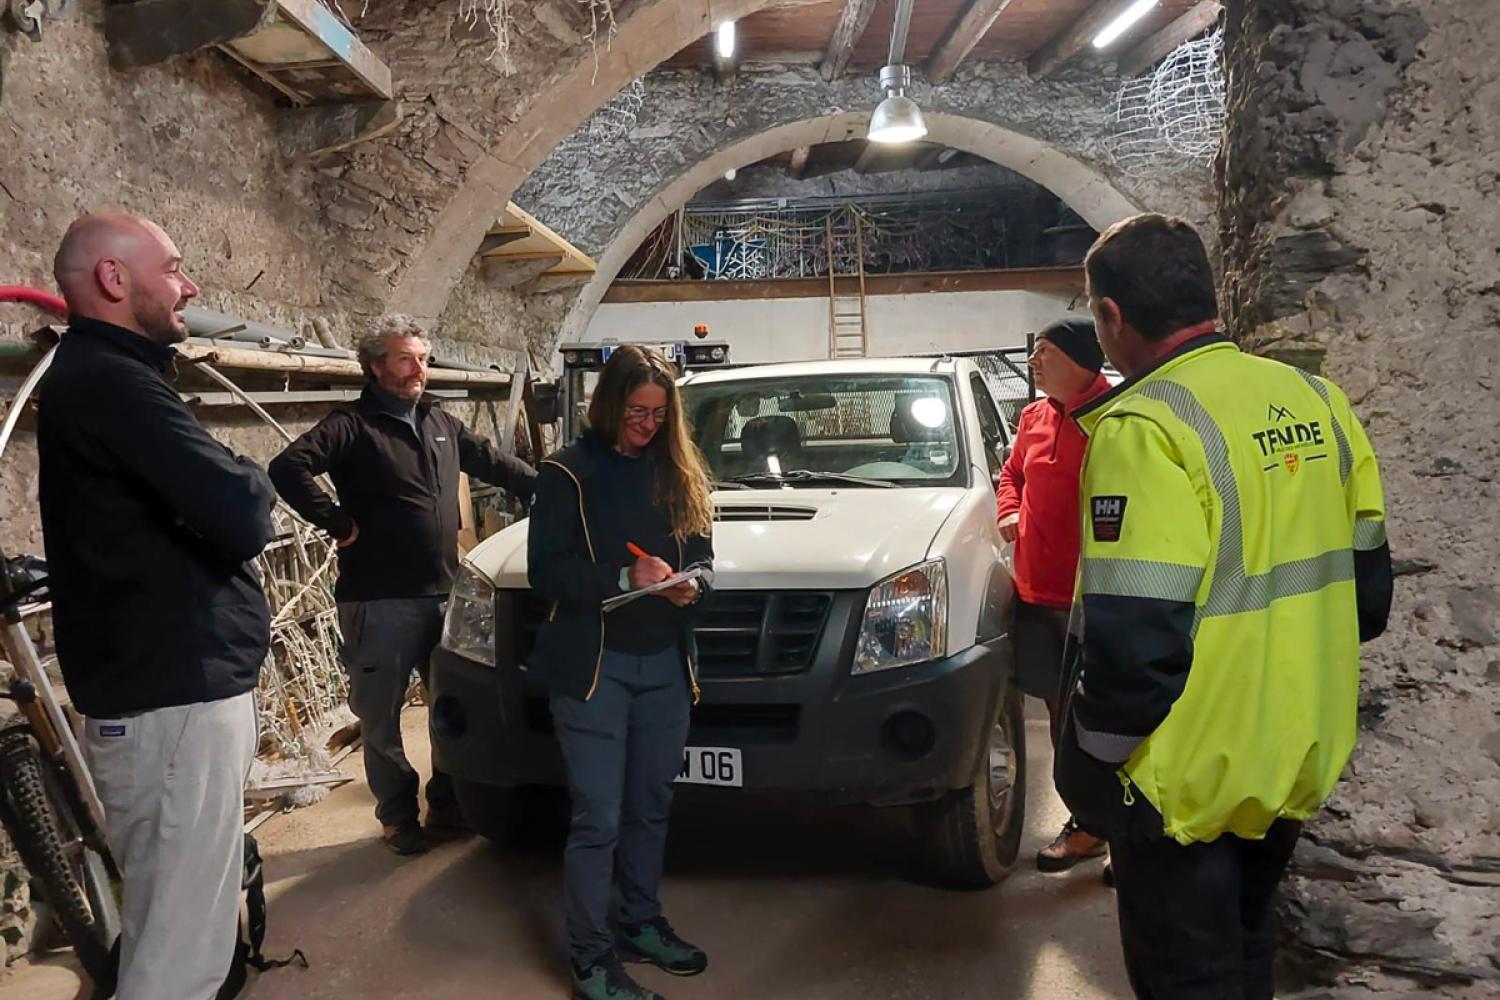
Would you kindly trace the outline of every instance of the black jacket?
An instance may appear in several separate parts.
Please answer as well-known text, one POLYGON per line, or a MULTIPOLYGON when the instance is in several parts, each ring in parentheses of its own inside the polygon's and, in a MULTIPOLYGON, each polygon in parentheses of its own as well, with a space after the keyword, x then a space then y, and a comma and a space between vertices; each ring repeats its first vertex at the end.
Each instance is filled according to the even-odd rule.
MULTIPOLYGON (((536 501, 528 529, 528 580, 534 592, 551 603, 548 619, 541 629, 527 666, 546 676, 550 693, 587 700, 594 692, 603 655, 606 623, 615 612, 605 615, 601 602, 622 593, 619 572, 635 561, 626 551, 599 552, 604 506, 618 501, 596 489, 595 470, 608 444, 594 434, 587 435, 540 463, 536 501)), ((654 553, 680 571, 696 566, 701 572, 699 601, 678 611, 681 645, 695 702, 698 695, 696 676, 697 652, 691 625, 694 610, 710 598, 713 583, 712 542, 709 536, 691 536, 668 551, 654 553)), ((649 595, 640 600, 663 600, 649 595)))
POLYGON ((447 595, 458 566, 459 471, 502 488, 529 502, 537 475, 529 466, 468 431, 459 419, 435 406, 435 397, 425 396, 415 406, 421 438, 407 421, 385 410, 368 386, 359 401, 339 406, 270 462, 269 472, 277 490, 294 510, 336 539, 345 539, 356 524, 360 533, 353 545, 339 550, 340 573, 334 590, 339 601, 447 595), (339 496, 337 502, 315 482, 315 475, 328 472, 339 496))
POLYGON ((263 470, 220 445, 196 420, 166 376, 176 352, 112 324, 74 317, 39 388, 40 503, 60 664, 73 704, 88 717, 108 718, 152 709, 224 699, 254 689, 269 645, 269 611, 252 561, 272 537, 273 489, 263 470))

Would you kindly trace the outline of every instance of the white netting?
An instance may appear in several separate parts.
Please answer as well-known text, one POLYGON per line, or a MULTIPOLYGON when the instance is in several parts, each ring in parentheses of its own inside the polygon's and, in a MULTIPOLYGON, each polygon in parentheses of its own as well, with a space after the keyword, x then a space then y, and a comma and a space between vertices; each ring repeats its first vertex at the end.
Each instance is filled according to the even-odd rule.
POLYGON ((483 22, 494 36, 494 46, 489 59, 505 74, 510 75, 516 70, 511 52, 511 32, 513 20, 512 0, 459 0, 457 17, 471 28, 483 22))
MULTIPOLYGON (((459 0, 457 18, 471 28, 483 23, 493 35, 494 45, 489 58, 507 77, 516 71, 512 48, 515 0, 459 0)), ((598 44, 602 34, 606 47, 616 30, 616 23, 613 7, 614 0, 576 0, 589 17, 589 27, 582 35, 589 43, 594 53, 596 75, 598 68, 598 44)))
POLYGON ((1117 92, 1111 117, 1111 130, 1107 141, 1111 158, 1127 175, 1148 172, 1188 162, 1211 160, 1219 145, 1225 118, 1225 85, 1222 62, 1222 29, 1205 36, 1176 48, 1153 73, 1125 81, 1117 92))
POLYGON ((635 128, 645 99, 645 87, 643 79, 638 77, 630 82, 622 91, 599 109, 560 143, 552 155, 563 166, 573 168, 597 157, 600 148, 621 141, 635 128))

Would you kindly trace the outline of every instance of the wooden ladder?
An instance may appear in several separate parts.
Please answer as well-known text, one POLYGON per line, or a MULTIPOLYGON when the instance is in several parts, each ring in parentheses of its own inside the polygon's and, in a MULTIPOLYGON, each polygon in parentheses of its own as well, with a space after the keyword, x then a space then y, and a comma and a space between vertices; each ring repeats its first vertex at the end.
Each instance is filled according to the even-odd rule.
POLYGON ((846 358, 862 358, 868 355, 868 341, 866 287, 861 223, 858 215, 853 215, 856 268, 854 273, 840 274, 838 270, 838 256, 835 251, 834 233, 831 216, 825 222, 829 285, 829 357, 833 359, 846 358), (848 291, 841 289, 841 283, 846 287, 857 282, 856 289, 848 291))

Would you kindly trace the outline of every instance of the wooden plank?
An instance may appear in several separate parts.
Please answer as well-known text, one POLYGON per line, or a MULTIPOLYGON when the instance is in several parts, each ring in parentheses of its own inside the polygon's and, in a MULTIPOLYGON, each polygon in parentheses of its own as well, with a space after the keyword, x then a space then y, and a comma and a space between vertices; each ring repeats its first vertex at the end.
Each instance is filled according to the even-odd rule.
POLYGON ((933 84, 943 83, 951 79, 962 62, 980 42, 1013 0, 972 0, 935 49, 928 63, 926 75, 933 84))
MULTIPOLYGON (((872 275, 866 277, 866 295, 916 294, 920 293, 1019 290, 1064 295, 1080 294, 1084 287, 1084 271, 1078 265, 1057 267, 872 275)), ((691 302, 828 297, 829 283, 826 277, 736 281, 618 281, 606 292, 602 302, 614 304, 653 302, 691 302)))
POLYGON ((828 43, 820 70, 825 81, 832 81, 845 73, 853 56, 856 46, 866 30, 877 5, 877 0, 847 0, 828 43))
POLYGON ((505 209, 505 225, 523 225, 532 229, 534 234, 543 237, 565 256, 565 270, 592 271, 597 270, 595 261, 513 202, 509 202, 505 209))
POLYGON ((1132 4, 1135 0, 1099 0, 1092 4, 1062 32, 1052 38, 1028 59, 1028 69, 1032 78, 1041 79, 1051 74, 1090 44, 1094 37, 1132 4))
POLYGON ((806 172, 812 156, 812 146, 801 146, 792 150, 787 172, 792 179, 801 180, 806 172))
MULTIPOLYGON (((189 362, 203 362, 224 368, 282 372, 341 377, 364 381, 365 375, 357 361, 328 357, 202 344, 190 342, 175 345, 176 352, 189 362)), ((510 374, 497 372, 473 372, 465 370, 431 368, 428 374, 429 383, 445 385, 477 385, 508 386, 512 380, 510 374)))
POLYGON ((1217 22, 1223 8, 1219 0, 1203 0, 1167 26, 1144 41, 1120 58, 1118 65, 1118 73, 1124 77, 1134 76, 1154 66, 1174 50, 1210 30, 1217 22))
POLYGON ((526 239, 532 236, 534 232, 528 227, 505 227, 487 232, 476 255, 483 257, 519 240, 526 239))
POLYGON ((322 42, 352 73, 381 98, 388 100, 393 96, 392 75, 390 68, 370 51, 350 29, 346 26, 319 0, 275 0, 282 15, 322 42))
POLYGON ((465 555, 479 544, 475 524, 474 507, 470 491, 469 476, 460 471, 458 495, 460 521, 457 536, 457 541, 460 557, 465 555))

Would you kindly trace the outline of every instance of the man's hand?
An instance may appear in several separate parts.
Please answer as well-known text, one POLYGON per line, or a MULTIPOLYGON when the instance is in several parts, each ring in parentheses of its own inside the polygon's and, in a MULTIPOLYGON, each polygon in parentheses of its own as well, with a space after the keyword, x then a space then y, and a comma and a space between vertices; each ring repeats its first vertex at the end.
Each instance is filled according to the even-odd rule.
POLYGON ((1002 522, 999 526, 998 530, 1003 541, 1007 543, 1013 543, 1018 536, 1018 522, 1013 520, 1006 522, 1002 522))
POLYGON ((699 593, 698 579, 691 579, 659 593, 678 607, 685 607, 696 601, 699 593))
POLYGON ((357 541, 359 534, 359 530, 357 524, 352 524, 351 530, 349 534, 345 539, 338 540, 336 544, 338 549, 345 549, 351 546, 357 541))
POLYGON ((639 557, 629 569, 628 574, 631 589, 639 590, 667 579, 673 575, 673 570, 666 562, 653 556, 639 557))

